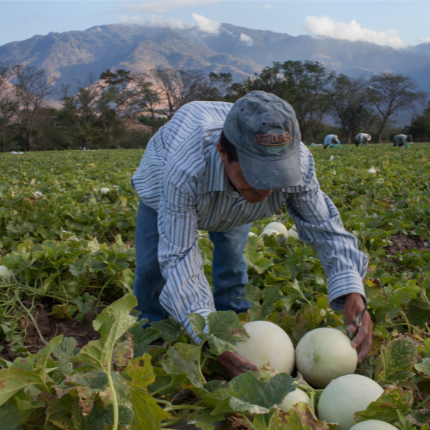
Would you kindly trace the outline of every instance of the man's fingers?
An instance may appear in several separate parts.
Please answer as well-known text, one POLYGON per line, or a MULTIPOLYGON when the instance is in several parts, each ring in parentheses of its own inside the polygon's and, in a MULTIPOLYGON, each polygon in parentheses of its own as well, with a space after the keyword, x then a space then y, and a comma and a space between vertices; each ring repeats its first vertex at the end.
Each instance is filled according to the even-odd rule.
POLYGON ((232 379, 242 373, 245 373, 239 367, 235 366, 232 362, 225 358, 221 356, 219 356, 218 360, 221 366, 222 366, 226 373, 229 378, 232 379))
POLYGON ((232 363, 236 366, 241 368, 245 368, 251 370, 259 370, 260 367, 257 364, 247 360, 241 357, 238 354, 228 351, 223 354, 223 358, 224 358, 232 363))

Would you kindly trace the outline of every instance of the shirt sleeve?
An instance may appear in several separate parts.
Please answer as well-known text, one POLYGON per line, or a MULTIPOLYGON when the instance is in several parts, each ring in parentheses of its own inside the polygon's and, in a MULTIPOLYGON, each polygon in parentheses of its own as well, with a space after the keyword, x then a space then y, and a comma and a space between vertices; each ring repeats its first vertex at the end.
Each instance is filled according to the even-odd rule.
POLYGON ((287 208, 295 223, 299 236, 303 241, 314 245, 324 268, 327 278, 330 306, 335 310, 342 310, 345 302, 345 294, 358 293, 366 300, 362 281, 367 271, 368 259, 366 255, 358 250, 357 239, 345 230, 338 211, 334 204, 325 193, 321 191, 315 172, 313 158, 310 152, 306 149, 307 154, 302 164, 302 185, 298 191, 287 193, 286 204, 287 208))
POLYGON ((199 237, 198 228, 198 219, 196 211, 196 198, 193 186, 182 179, 170 174, 169 177, 164 181, 158 215, 159 244, 158 255, 161 271, 166 283, 160 295, 160 303, 176 320, 183 324, 185 328, 195 341, 200 342, 195 336, 187 316, 192 313, 199 313, 206 318, 208 314, 216 310, 211 289, 203 271, 203 264, 198 244, 199 237))

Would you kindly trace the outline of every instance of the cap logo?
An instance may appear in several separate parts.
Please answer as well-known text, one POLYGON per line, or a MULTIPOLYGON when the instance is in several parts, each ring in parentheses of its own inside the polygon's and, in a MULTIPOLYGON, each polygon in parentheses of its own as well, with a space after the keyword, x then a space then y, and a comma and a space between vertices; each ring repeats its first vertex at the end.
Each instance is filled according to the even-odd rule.
POLYGON ((293 138, 286 130, 284 133, 278 134, 270 134, 266 135, 256 134, 255 141, 258 144, 264 146, 279 146, 284 145, 290 143, 293 139, 293 138))

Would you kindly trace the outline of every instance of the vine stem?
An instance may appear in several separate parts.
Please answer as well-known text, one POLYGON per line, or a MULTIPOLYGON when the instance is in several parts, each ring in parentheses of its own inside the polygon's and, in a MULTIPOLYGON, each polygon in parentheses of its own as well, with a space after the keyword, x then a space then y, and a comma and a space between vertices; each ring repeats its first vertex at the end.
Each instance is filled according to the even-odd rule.
POLYGON ((406 315, 403 311, 400 311, 400 313, 403 317, 404 318, 408 328, 408 334, 411 334, 411 326, 408 319, 406 315))
POLYGON ((202 372, 202 366, 201 362, 202 348, 204 344, 207 341, 202 341, 199 347, 198 357, 198 361, 197 364, 200 377, 203 384, 206 384, 207 382, 202 372))
POLYGON ((112 356, 113 351, 110 351, 107 361, 107 371, 106 373, 108 380, 109 387, 111 391, 112 396, 113 414, 113 423, 112 430, 117 430, 118 426, 119 417, 118 404, 117 397, 116 393, 111 374, 112 356))
POLYGON ((244 413, 242 416, 244 419, 252 429, 256 430, 256 428, 250 421, 244 413))
POLYGON ((165 409, 176 410, 184 410, 184 409, 200 411, 201 410, 205 408, 203 406, 187 405, 188 404, 180 405, 173 405, 169 402, 164 400, 156 399, 154 399, 157 403, 162 404, 167 406, 169 407, 165 409))
POLYGON ((416 409, 420 409, 424 404, 425 406, 425 402, 426 404, 430 399, 430 394, 425 400, 418 405, 416 409))

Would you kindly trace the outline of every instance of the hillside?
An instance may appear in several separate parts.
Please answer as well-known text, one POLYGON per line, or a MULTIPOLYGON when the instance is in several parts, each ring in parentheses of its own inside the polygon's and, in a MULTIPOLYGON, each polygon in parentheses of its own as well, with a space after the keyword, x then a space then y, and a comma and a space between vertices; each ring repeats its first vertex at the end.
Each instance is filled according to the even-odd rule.
POLYGON ((75 87, 78 80, 83 81, 90 71, 97 76, 104 70, 122 68, 138 72, 161 66, 185 69, 201 69, 207 72, 231 72, 235 81, 251 76, 274 61, 299 60, 319 61, 336 71, 355 76, 386 72, 395 72, 408 75, 417 80, 425 91, 430 91, 430 81, 427 74, 430 69, 430 44, 426 43, 403 50, 398 50, 365 42, 352 42, 335 39, 306 36, 293 37, 287 34, 243 28, 223 23, 217 36, 200 32, 197 27, 185 29, 116 24, 93 27, 85 31, 73 31, 61 33, 50 33, 45 36, 35 36, 30 39, 0 46, 0 62, 29 64, 38 67, 43 67, 59 78, 59 84, 68 83, 75 87))

